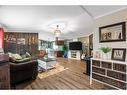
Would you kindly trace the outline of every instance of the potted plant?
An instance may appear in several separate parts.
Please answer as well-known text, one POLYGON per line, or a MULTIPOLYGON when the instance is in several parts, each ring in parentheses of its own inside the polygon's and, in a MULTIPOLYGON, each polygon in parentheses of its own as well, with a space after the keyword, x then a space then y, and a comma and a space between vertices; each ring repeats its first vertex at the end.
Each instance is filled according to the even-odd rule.
POLYGON ((67 54, 68 50, 66 45, 64 45, 63 48, 64 54, 64 58, 67 58, 67 54))
POLYGON ((107 47, 101 47, 100 49, 103 53, 104 54, 103 57, 104 59, 108 59, 108 54, 111 50, 111 48, 107 47))

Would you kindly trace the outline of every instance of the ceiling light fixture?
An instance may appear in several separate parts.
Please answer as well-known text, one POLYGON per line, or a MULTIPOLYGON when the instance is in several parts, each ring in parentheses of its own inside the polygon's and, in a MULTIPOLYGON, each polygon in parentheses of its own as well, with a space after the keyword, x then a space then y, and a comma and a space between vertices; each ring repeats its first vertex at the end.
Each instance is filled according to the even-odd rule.
POLYGON ((67 26, 66 23, 62 22, 56 22, 51 24, 50 23, 49 28, 53 29, 56 28, 57 24, 58 25, 60 30, 64 30, 66 27, 67 26))
POLYGON ((59 37, 61 33, 61 31, 59 29, 59 25, 56 25, 56 28, 54 32, 55 37, 59 37))

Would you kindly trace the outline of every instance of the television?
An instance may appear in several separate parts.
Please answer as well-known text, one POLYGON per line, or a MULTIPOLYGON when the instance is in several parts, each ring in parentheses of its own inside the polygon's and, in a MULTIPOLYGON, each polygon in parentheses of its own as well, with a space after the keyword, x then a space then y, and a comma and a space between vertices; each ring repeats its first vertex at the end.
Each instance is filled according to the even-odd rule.
POLYGON ((69 45, 69 50, 82 50, 82 43, 78 41, 79 42, 70 42, 69 45))

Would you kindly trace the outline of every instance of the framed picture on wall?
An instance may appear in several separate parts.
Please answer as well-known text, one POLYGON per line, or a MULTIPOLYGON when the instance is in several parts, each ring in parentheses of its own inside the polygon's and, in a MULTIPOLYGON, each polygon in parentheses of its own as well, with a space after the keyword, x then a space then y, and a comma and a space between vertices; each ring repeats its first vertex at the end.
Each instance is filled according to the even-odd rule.
POLYGON ((126 48, 113 48, 112 51, 112 57, 111 58, 112 60, 125 61, 126 55, 126 48))
POLYGON ((126 41, 126 23, 125 22, 122 22, 114 24, 101 27, 99 27, 99 41, 100 43, 105 42, 113 42, 122 41, 126 41))

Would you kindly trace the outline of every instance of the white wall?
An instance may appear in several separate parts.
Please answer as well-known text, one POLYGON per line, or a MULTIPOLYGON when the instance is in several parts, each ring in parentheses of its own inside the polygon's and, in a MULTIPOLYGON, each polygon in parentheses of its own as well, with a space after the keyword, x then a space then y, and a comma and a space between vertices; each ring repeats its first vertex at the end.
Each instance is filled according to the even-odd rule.
POLYGON ((49 41, 54 41, 55 39, 56 38, 52 36, 54 35, 49 34, 46 34, 42 32, 41 34, 39 31, 39 39, 49 41))
POLYGON ((0 29, 2 27, 1 23, 0 25, 0 29))
MULTIPOLYGON (((111 14, 97 19, 96 18, 95 23, 94 31, 93 36, 94 34, 93 39, 93 47, 94 51, 98 50, 100 47, 104 47, 107 46, 113 48, 127 48, 127 31, 126 34, 126 41, 122 42, 111 42, 99 43, 99 27, 112 24, 125 21, 126 23, 126 32, 127 30, 127 9, 125 9, 124 10, 111 14)), ((127 51, 126 53, 126 62, 127 60, 127 51)))

